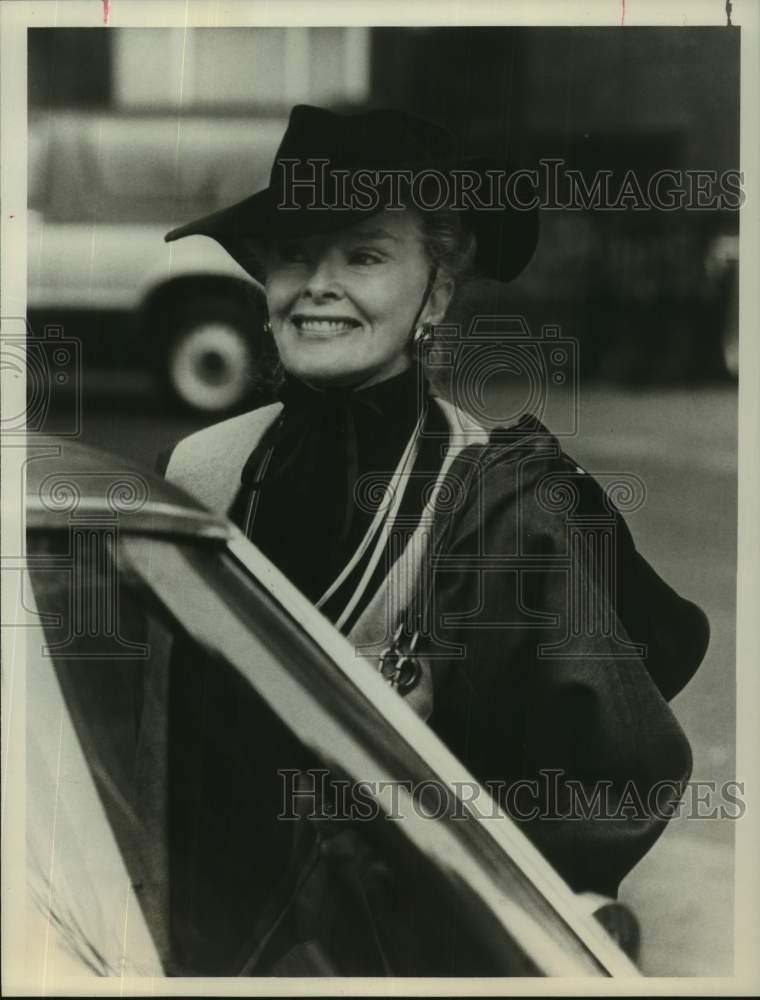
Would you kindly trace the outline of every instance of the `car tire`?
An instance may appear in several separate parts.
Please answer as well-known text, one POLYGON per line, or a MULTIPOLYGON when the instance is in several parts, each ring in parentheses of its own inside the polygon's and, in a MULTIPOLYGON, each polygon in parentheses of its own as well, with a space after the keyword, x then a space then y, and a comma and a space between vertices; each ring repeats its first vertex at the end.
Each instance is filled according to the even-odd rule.
POLYGON ((255 397, 261 381, 256 348, 256 317, 250 316, 244 303, 220 297, 191 299, 172 310, 169 325, 171 332, 165 355, 165 379, 170 393, 183 407, 197 412, 220 414, 234 411, 255 397))

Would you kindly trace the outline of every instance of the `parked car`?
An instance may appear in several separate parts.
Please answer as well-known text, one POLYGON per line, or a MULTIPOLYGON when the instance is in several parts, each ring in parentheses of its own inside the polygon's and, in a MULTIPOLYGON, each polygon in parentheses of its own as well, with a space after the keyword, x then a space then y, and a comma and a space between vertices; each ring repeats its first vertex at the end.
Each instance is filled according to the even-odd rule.
MULTIPOLYGON (((27 607, 34 613, 26 633, 27 882, 39 929, 27 945, 27 984, 34 992, 60 975, 343 975, 636 976, 638 970, 521 832, 387 682, 235 527, 144 469, 72 441, 30 435, 27 453, 27 607), (326 808, 327 792, 359 788, 362 814, 326 808), (436 807, 445 788, 450 808, 436 807)), ((16 686, 9 711, 18 712, 23 685, 16 686)))
POLYGON ((267 344, 263 336, 264 302, 260 287, 213 241, 197 236, 169 246, 163 242, 164 233, 179 223, 228 204, 267 184, 270 165, 286 122, 278 118, 141 116, 68 112, 30 123, 29 157, 28 314, 33 327, 64 326, 66 334, 84 340, 84 363, 148 367, 157 374, 162 389, 193 410, 219 414, 251 401, 262 390, 267 344))

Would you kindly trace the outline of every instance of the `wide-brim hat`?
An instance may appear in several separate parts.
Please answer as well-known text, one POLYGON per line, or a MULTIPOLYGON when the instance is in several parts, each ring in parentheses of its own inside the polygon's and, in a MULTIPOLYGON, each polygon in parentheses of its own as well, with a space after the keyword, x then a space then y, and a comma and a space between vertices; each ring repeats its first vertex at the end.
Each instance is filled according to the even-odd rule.
POLYGON ((522 171, 517 188, 515 167, 497 157, 465 157, 455 136, 439 125, 401 111, 375 109, 346 115, 303 104, 294 107, 273 164, 268 187, 233 205, 171 230, 165 237, 167 243, 190 235, 204 235, 216 239, 244 268, 258 278, 255 245, 266 239, 333 232, 395 204, 415 204, 423 211, 446 205, 462 211, 465 221, 477 239, 474 269, 481 275, 507 282, 517 276, 532 258, 538 239, 538 213, 528 171, 522 171))

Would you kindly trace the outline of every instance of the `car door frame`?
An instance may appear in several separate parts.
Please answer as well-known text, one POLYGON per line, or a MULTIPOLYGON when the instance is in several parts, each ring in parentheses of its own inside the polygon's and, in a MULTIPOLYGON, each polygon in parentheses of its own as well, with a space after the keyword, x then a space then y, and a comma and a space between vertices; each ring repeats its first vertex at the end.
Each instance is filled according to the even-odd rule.
POLYGON ((402 786, 399 791, 405 836, 432 861, 444 879, 457 882, 503 930, 546 975, 635 977, 641 974, 522 832, 428 727, 319 611, 234 527, 225 546, 229 561, 226 572, 238 573, 238 581, 226 589, 197 544, 182 550, 175 544, 135 534, 121 539, 128 558, 172 616, 200 641, 214 646, 270 706, 325 761, 340 761, 343 772, 374 787, 413 778, 437 781, 452 789, 478 787, 478 800, 489 805, 487 817, 474 811, 472 798, 460 800, 456 817, 446 816, 433 820, 423 815, 402 786), (279 633, 281 648, 262 657, 262 622, 268 617, 267 643, 279 633), (254 668, 251 655, 252 642, 260 647, 254 668))

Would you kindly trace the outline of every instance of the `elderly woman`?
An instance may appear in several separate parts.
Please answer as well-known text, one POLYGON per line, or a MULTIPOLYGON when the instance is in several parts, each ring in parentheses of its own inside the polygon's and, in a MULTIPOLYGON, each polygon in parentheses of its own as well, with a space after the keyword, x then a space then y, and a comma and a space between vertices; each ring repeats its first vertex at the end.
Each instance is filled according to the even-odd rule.
POLYGON ((444 178, 487 178, 487 165, 464 160, 446 130, 399 112, 372 111, 346 116, 303 106, 294 108, 267 189, 230 208, 169 233, 169 240, 200 233, 218 240, 265 288, 271 333, 285 374, 279 401, 195 433, 175 446, 166 475, 233 519, 249 537, 389 678, 450 747, 515 817, 573 888, 615 895, 621 879, 655 842, 690 770, 690 748, 667 703, 696 670, 707 645, 707 623, 701 611, 672 591, 637 552, 621 516, 601 487, 562 452, 556 439, 532 416, 492 434, 429 387, 416 347, 446 315, 456 286, 472 272, 507 282, 528 263, 536 243, 536 212, 482 199, 435 207, 433 168, 444 178), (383 180, 402 170, 427 173, 414 203, 383 180), (347 181, 367 181, 368 171, 375 184, 369 197, 335 205, 347 181), (606 562, 596 535, 575 529, 602 521, 615 556, 606 562), (393 654, 414 651, 401 675, 381 654, 391 643, 393 654), (562 483, 573 493, 572 519, 556 498, 562 483), (330 176, 315 168, 314 159, 330 162, 330 176))

